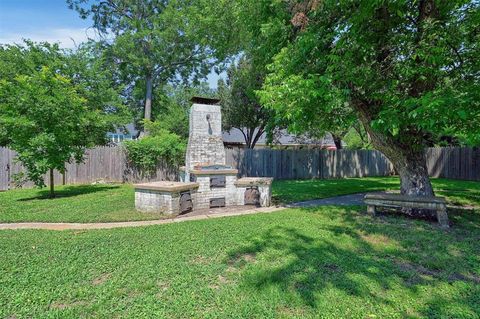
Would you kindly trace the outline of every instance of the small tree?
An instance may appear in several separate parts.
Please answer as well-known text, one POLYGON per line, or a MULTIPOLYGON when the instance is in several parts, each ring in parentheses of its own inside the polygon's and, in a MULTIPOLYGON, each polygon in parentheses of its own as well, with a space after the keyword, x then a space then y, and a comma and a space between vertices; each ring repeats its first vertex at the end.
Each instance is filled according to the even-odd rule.
POLYGON ((244 57, 239 60, 238 66, 233 64, 229 69, 227 82, 220 81, 218 90, 222 101, 223 123, 223 128, 227 130, 234 128, 239 130, 243 134, 247 148, 254 148, 259 139, 265 132, 273 113, 272 110, 264 108, 260 103, 254 91, 261 89, 264 76, 264 68, 255 66, 252 61, 244 57))
POLYGON ((108 76, 103 77, 100 71, 94 72, 95 64, 87 59, 82 59, 80 53, 63 52, 56 45, 27 43, 23 46, 3 46, 0 50, 0 64, 9 71, 0 71, 0 133, 8 146, 17 152, 17 159, 25 166, 27 178, 40 187, 45 186, 44 175, 50 171, 50 196, 54 198, 54 184, 53 175, 54 169, 64 173, 66 162, 75 161, 80 163, 86 148, 105 141, 106 132, 113 129, 113 123, 118 120, 119 110, 114 92, 108 82, 108 76))
POLYGON ((65 163, 73 159, 80 161, 83 155, 84 147, 88 146, 89 125, 96 120, 95 113, 89 112, 84 99, 78 94, 67 78, 54 73, 51 69, 45 67, 30 76, 19 76, 8 82, 4 80, 0 83, 0 94, 1 124, 6 128, 10 136, 9 146, 17 152, 18 158, 26 168, 28 177, 38 186, 44 186, 44 174, 50 170, 50 196, 54 198, 54 189, 53 172, 55 168, 63 173, 65 163))

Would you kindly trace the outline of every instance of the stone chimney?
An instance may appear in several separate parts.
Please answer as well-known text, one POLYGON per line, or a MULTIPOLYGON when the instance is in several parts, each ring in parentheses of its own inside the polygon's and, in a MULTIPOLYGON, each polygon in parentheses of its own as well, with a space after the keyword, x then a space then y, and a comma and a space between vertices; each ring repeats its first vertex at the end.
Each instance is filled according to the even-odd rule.
POLYGON ((197 97, 193 97, 191 100, 193 104, 190 109, 189 122, 189 137, 186 155, 186 159, 185 163, 187 172, 194 169, 195 166, 225 165, 225 152, 222 135, 222 127, 221 110, 218 99, 212 99, 197 97))

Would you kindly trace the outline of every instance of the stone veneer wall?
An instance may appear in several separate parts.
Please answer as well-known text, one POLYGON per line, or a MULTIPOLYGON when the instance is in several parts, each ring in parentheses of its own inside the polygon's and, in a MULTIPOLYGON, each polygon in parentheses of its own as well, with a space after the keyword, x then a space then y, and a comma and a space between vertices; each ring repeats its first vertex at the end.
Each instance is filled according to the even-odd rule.
POLYGON ((210 206, 210 199, 215 198, 220 198, 224 197, 226 206, 241 205, 238 200, 237 191, 238 193, 235 183, 237 179, 236 175, 226 175, 226 187, 218 188, 210 188, 210 175, 196 175, 196 181, 199 185, 198 191, 195 195, 195 199, 194 209, 208 209, 210 206))
MULTIPOLYGON (((135 207, 138 211, 145 212, 172 214, 176 215, 180 213, 180 192, 171 192, 155 190, 141 189, 135 189, 135 207)), ((186 192, 190 192, 192 200, 193 206, 195 209, 196 194, 196 190, 184 191, 186 192)))
MULTIPOLYGON (((271 185, 259 185, 253 187, 258 187, 258 189, 260 193, 260 206, 262 207, 266 207, 271 205, 271 185)), ((245 205, 244 196, 245 192, 247 188, 251 188, 252 186, 247 187, 245 186, 236 186, 237 205, 245 205)))
POLYGON ((220 105, 193 104, 190 110, 189 123, 190 129, 186 157, 186 167, 187 171, 193 169, 195 165, 225 165, 225 151, 222 136, 221 122, 222 123, 220 105), (209 120, 206 119, 208 114, 209 120))

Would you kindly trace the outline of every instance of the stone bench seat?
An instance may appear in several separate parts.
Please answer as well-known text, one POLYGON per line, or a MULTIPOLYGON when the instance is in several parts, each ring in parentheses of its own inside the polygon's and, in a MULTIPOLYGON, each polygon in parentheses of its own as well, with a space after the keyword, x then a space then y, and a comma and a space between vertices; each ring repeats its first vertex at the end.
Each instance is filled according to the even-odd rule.
POLYGON ((437 221, 442 228, 448 228, 449 226, 445 197, 419 197, 397 194, 367 194, 364 198, 364 202, 367 206, 367 212, 372 215, 376 215, 376 207, 406 208, 426 209, 429 210, 436 211, 437 221))

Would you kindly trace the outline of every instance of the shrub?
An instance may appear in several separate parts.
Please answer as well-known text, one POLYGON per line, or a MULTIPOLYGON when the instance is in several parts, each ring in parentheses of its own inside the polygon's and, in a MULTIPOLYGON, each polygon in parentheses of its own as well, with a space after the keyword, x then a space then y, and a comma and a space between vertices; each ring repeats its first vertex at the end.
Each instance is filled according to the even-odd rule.
POLYGON ((186 148, 186 143, 177 135, 164 130, 157 130, 153 136, 148 136, 135 141, 128 141, 124 143, 125 148, 127 153, 127 157, 130 165, 143 171, 148 174, 155 172, 159 163, 164 162, 170 165, 179 165, 183 163, 184 156, 186 148))

